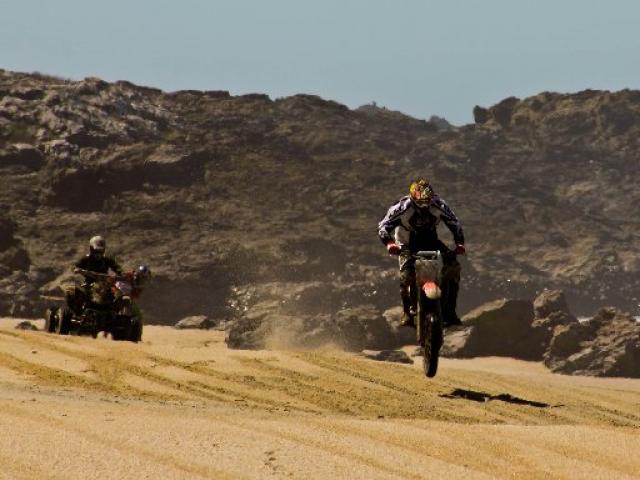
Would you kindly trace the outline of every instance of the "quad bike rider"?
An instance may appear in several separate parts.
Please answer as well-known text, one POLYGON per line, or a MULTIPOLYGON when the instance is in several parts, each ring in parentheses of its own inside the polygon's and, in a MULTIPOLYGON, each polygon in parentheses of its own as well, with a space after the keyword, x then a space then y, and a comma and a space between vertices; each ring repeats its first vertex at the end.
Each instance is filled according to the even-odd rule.
POLYGON ((76 314, 79 315, 84 305, 95 295, 109 295, 111 292, 96 292, 95 290, 101 286, 96 283, 96 277, 83 272, 90 272, 107 275, 110 271, 117 275, 122 275, 122 269, 114 258, 105 255, 106 245, 105 239, 101 235, 96 235, 91 238, 89 242, 89 253, 76 262, 74 268, 74 272, 84 276, 84 281, 80 286, 76 286, 65 289, 65 296, 68 307, 76 314))
POLYGON ((414 254, 419 251, 434 250, 441 251, 443 260, 441 306, 444 326, 461 325, 460 320, 456 313, 456 305, 460 279, 460 265, 455 256, 465 254, 463 229, 456 215, 443 199, 436 195, 428 180, 420 177, 410 185, 409 195, 401 198, 397 203, 390 207, 386 215, 378 225, 378 235, 390 254, 399 256, 400 284, 400 292, 403 308, 402 325, 415 326, 417 294, 415 286, 416 278, 414 254), (456 246, 454 250, 450 250, 437 236, 437 226, 440 221, 444 222, 453 235, 456 246))
POLYGON ((90 241, 90 252, 75 264, 74 272, 84 276, 84 282, 79 286, 64 287, 67 308, 48 308, 45 319, 45 329, 49 332, 64 334, 74 333, 79 335, 90 334, 95 338, 100 330, 106 337, 109 333, 114 340, 127 340, 138 343, 142 338, 143 320, 141 311, 134 301, 141 293, 143 284, 151 277, 151 270, 143 265, 134 270, 124 273, 115 260, 104 255, 106 244, 104 238, 95 235, 90 241))

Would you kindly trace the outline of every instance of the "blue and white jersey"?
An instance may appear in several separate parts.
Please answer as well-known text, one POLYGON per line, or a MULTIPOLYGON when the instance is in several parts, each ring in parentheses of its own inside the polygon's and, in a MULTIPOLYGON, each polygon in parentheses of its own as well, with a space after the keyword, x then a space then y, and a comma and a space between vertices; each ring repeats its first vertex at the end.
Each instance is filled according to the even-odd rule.
POLYGON ((456 244, 464 245, 464 236, 461 224, 453 211, 442 198, 436 195, 432 199, 428 208, 418 208, 408 195, 403 197, 389 209, 386 215, 378 225, 378 234, 381 240, 385 245, 392 241, 398 241, 413 250, 417 250, 433 248, 433 244, 438 241, 437 228, 440 221, 444 222, 453 235, 456 244))

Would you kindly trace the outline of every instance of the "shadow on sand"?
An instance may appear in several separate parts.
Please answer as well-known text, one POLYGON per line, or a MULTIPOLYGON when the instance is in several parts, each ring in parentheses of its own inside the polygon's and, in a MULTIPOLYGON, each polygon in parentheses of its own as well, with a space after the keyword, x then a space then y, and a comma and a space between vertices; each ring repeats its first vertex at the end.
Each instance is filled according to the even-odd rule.
POLYGON ((451 393, 439 395, 440 397, 457 399, 458 398, 479 402, 486 402, 496 400, 506 402, 512 404, 525 405, 540 408, 547 408, 551 406, 547 403, 532 401, 516 397, 510 394, 504 393, 496 395, 493 395, 483 392, 461 389, 454 389, 451 393))

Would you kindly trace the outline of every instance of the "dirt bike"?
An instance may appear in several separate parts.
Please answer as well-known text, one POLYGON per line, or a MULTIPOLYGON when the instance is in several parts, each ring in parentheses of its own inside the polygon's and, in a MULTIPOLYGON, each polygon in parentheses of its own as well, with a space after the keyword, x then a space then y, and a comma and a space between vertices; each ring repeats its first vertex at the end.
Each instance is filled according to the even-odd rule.
POLYGON ((439 352, 443 342, 443 326, 440 299, 441 295, 441 281, 443 262, 441 251, 421 251, 412 255, 415 261, 417 301, 416 310, 416 323, 417 341, 423 351, 423 367, 425 375, 430 378, 435 376, 438 368, 439 352))
POLYGON ((90 335, 95 339, 100 331, 111 334, 113 340, 126 340, 134 342, 140 342, 142 335, 142 323, 140 318, 134 314, 127 288, 128 278, 77 269, 76 272, 93 279, 93 283, 79 288, 73 285, 70 290, 80 291, 84 300, 81 306, 74 308, 69 305, 49 307, 45 314, 45 325, 44 330, 50 333, 85 335, 90 335))

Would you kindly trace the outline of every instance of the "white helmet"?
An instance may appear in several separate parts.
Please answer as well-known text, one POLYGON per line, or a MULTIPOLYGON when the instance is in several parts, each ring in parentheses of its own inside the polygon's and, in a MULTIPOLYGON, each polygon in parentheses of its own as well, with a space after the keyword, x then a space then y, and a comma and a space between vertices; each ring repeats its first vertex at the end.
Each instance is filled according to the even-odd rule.
POLYGON ((91 252, 98 253, 104 253, 104 252, 106 248, 106 243, 105 238, 99 235, 96 235, 91 238, 89 242, 90 250, 91 252))

